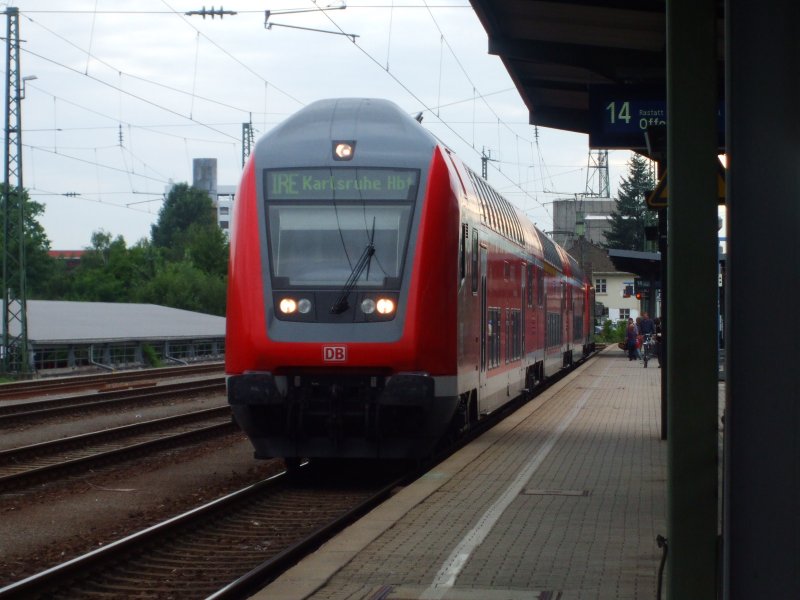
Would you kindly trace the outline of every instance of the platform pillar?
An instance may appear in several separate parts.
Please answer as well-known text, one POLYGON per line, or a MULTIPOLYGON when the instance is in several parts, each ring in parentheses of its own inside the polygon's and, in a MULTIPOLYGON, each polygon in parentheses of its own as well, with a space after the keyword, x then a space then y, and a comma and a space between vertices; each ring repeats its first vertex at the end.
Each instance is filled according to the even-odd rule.
POLYGON ((667 118, 669 204, 668 211, 668 412, 668 535, 667 586, 669 600, 716 600, 718 552, 718 456, 717 269, 717 198, 718 100, 716 34, 716 2, 712 0, 681 1, 667 0, 667 118))
POLYGON ((797 372, 799 326, 797 304, 800 276, 800 122, 797 109, 800 98, 800 5, 794 0, 766 0, 757 3, 726 1, 726 108, 728 151, 728 252, 726 303, 726 394, 723 552, 723 599, 800 598, 800 391, 797 372))

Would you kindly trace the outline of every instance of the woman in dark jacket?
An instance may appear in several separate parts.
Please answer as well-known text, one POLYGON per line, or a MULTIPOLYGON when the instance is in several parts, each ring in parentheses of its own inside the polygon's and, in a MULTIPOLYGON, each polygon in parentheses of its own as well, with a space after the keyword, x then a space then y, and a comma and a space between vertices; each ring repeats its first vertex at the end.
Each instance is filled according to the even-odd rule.
POLYGON ((638 332, 635 324, 632 318, 629 318, 626 333, 626 348, 628 352, 629 360, 635 360, 640 358, 640 354, 637 345, 638 332))

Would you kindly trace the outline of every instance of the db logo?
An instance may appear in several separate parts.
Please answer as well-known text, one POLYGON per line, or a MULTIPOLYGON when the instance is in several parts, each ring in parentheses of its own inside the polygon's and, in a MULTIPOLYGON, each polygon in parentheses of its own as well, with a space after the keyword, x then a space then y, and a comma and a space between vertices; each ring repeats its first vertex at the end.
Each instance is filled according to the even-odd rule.
POLYGON ((323 360, 327 362, 345 362, 347 359, 347 350, 346 346, 323 346, 323 360))

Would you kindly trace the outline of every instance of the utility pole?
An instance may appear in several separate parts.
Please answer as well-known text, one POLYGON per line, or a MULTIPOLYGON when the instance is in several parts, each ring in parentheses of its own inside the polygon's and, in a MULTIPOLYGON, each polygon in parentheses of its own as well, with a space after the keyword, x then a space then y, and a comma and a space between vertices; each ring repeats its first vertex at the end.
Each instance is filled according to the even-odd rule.
POLYGON ((245 163, 251 152, 254 144, 254 130, 252 124, 252 114, 250 122, 242 123, 242 167, 244 167, 245 163))
POLYGON ((29 373, 30 363, 28 353, 24 219, 24 193, 22 176, 21 105, 19 55, 19 22, 18 7, 8 7, 5 12, 7 16, 6 57, 6 108, 4 164, 5 168, 2 201, 3 225, 3 298, 2 361, 3 373, 29 373))
POLYGON ((491 158, 491 149, 488 150, 484 147, 482 150, 481 155, 482 177, 484 180, 488 180, 488 162, 497 160, 491 158))
POLYGON ((598 149, 596 150, 590 150, 588 159, 585 196, 589 197, 610 198, 608 159, 608 149, 598 149), (594 187, 595 175, 597 182, 597 188, 594 187))

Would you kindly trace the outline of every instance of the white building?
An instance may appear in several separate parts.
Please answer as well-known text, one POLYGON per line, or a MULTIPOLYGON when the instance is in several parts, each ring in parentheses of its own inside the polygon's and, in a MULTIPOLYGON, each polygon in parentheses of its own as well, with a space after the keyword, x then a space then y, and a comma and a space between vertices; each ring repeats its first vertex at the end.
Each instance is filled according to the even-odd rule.
POLYGON ((609 257, 607 250, 582 238, 578 238, 567 245, 565 249, 576 259, 594 287, 596 307, 596 323, 601 326, 606 319, 614 322, 625 319, 638 317, 643 311, 643 302, 636 298, 634 291, 634 280, 637 276, 633 273, 618 271, 609 257))

